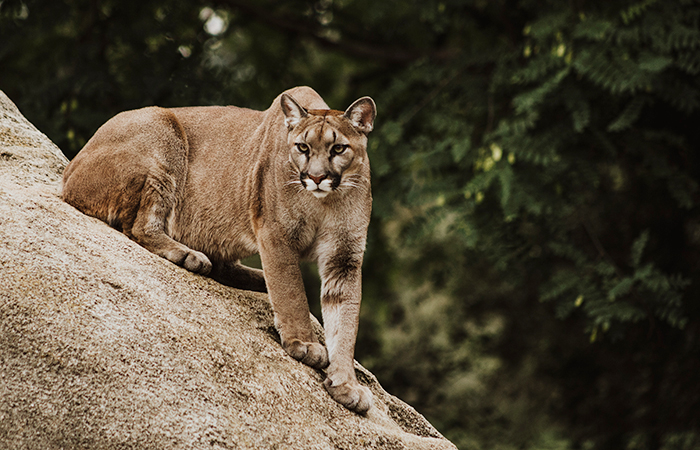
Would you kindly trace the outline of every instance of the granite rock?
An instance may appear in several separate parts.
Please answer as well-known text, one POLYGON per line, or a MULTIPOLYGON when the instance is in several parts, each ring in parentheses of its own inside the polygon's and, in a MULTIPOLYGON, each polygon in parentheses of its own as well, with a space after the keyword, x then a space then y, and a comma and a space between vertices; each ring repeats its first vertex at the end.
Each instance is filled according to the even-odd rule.
POLYGON ((97 219, 86 216, 59 199, 60 178, 67 161, 59 149, 22 116, 14 104, 0 90, 0 448, 17 449, 364 449, 455 449, 412 407, 384 391, 373 375, 356 363, 358 379, 374 392, 374 406, 365 417, 349 411, 331 399, 322 386, 323 374, 292 359, 280 348, 267 295, 233 289, 187 271, 151 253, 97 219))

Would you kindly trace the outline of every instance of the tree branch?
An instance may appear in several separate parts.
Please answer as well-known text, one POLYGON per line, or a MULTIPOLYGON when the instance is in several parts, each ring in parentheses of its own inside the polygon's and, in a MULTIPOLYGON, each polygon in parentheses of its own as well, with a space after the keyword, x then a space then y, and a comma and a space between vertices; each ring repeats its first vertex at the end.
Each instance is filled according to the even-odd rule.
POLYGON ((286 17, 276 16, 268 10, 254 5, 244 0, 204 0, 204 3, 212 6, 230 8, 258 22, 281 31, 312 39, 320 45, 326 48, 342 52, 350 56, 366 59, 388 65, 405 65, 422 58, 439 59, 447 59, 456 55, 459 51, 450 49, 430 50, 407 49, 387 46, 370 42, 353 41, 345 39, 334 40, 328 37, 325 33, 328 29, 317 23, 306 20, 302 21, 297 17, 286 17))

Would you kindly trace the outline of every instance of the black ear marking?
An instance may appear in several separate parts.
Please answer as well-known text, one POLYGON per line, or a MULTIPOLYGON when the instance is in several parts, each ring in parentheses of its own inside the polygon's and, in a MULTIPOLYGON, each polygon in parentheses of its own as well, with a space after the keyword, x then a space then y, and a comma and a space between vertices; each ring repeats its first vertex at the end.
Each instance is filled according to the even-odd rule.
POLYGON ((300 105, 293 97, 285 93, 280 97, 280 104, 285 117, 285 125, 291 130, 304 118, 308 115, 307 110, 300 105))
POLYGON ((361 133, 367 134, 373 130, 373 123, 376 117, 376 106, 373 100, 369 97, 362 97, 349 106, 343 116, 348 119, 354 127, 358 129, 361 133))

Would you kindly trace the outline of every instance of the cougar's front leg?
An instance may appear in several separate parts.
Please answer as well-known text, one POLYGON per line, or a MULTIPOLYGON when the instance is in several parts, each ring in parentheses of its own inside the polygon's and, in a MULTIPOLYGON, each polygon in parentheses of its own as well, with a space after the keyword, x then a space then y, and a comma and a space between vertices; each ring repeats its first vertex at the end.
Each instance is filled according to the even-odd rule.
POLYGON ((327 375, 324 385, 334 399, 349 409, 361 414, 367 413, 372 403, 372 395, 368 388, 358 384, 354 368, 354 350, 358 327, 361 298, 361 275, 362 253, 348 254, 339 253, 326 258, 321 258, 319 262, 322 279, 322 309, 325 331, 326 344, 329 356, 330 364, 326 371, 327 375))
POLYGON ((310 313, 302 279, 298 255, 283 242, 271 236, 275 233, 267 232, 259 235, 259 248, 267 289, 274 313, 276 327, 280 335, 284 350, 294 358, 316 369, 322 369, 328 366, 328 354, 325 347, 319 343, 313 332, 310 317, 310 313))

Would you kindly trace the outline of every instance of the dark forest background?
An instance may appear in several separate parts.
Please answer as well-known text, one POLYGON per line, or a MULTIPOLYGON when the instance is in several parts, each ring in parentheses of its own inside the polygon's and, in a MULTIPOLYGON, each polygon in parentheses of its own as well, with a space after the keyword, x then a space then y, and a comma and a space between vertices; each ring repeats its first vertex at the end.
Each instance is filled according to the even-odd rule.
POLYGON ((149 105, 169 106, 231 104, 264 110, 282 90, 298 85, 312 85, 334 109, 344 109, 359 96, 372 95, 378 106, 376 129, 370 136, 374 209, 364 270, 364 295, 357 358, 376 374, 385 387, 420 411, 461 449, 699 449, 700 441, 700 3, 692 0, 293 0, 1 0, 0 5, 0 87, 71 159, 100 125, 117 112, 149 105))

